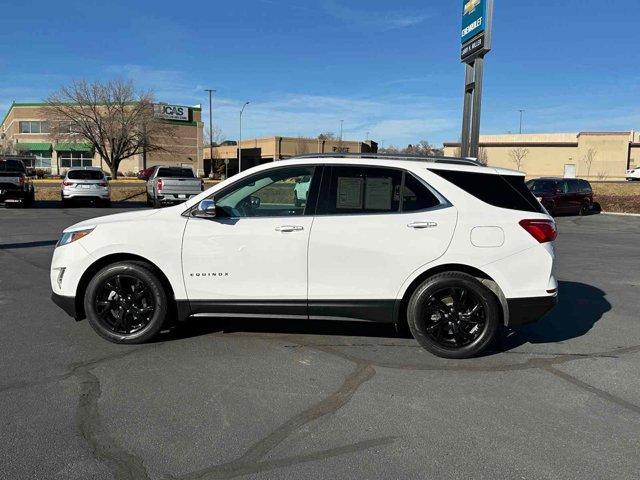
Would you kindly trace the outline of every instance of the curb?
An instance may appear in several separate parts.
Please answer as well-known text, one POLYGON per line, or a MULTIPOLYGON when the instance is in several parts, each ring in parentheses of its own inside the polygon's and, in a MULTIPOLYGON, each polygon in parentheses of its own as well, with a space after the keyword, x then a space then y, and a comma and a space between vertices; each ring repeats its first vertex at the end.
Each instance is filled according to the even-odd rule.
POLYGON ((631 213, 627 213, 609 212, 604 212, 604 211, 600 213, 603 214, 608 215, 623 216, 640 217, 640 214, 631 213))

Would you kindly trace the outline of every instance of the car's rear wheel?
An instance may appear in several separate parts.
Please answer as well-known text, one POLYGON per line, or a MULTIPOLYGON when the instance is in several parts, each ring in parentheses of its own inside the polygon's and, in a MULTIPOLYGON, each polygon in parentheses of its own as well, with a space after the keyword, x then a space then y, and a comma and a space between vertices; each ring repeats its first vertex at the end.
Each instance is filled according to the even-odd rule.
POLYGON ((167 295, 161 282, 153 271, 140 262, 123 262, 107 266, 98 272, 88 284, 84 300, 85 311, 90 324, 99 335, 111 342, 133 344, 142 343, 151 339, 160 331, 166 319, 168 308, 167 295))
POLYGON ((446 272, 429 277, 418 287, 410 298, 407 310, 407 321, 412 334, 422 347, 439 357, 455 359, 469 358, 478 355, 490 344, 494 337, 501 318, 498 301, 493 293, 472 276, 461 272, 446 272))

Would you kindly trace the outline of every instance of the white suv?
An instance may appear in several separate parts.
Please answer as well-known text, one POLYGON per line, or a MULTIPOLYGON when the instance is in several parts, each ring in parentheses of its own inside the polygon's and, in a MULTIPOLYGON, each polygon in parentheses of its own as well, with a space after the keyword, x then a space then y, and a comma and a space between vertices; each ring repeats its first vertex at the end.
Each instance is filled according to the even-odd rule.
POLYGON ((625 178, 629 181, 640 181, 640 166, 636 166, 635 168, 632 168, 626 171, 625 178))
POLYGON ((442 357, 463 358, 478 354, 490 343, 499 324, 514 326, 538 320, 556 303, 557 284, 552 274, 556 228, 553 220, 526 187, 522 173, 480 166, 469 159, 421 158, 340 155, 303 157, 257 166, 219 184, 181 205, 159 210, 143 210, 84 221, 64 230, 53 257, 51 271, 53 301, 78 320, 86 317, 99 335, 116 343, 139 343, 154 337, 166 322, 182 321, 191 316, 276 317, 293 321, 312 319, 355 320, 407 324, 417 341, 427 350, 442 357), (302 203, 296 187, 308 178, 310 187, 302 203))

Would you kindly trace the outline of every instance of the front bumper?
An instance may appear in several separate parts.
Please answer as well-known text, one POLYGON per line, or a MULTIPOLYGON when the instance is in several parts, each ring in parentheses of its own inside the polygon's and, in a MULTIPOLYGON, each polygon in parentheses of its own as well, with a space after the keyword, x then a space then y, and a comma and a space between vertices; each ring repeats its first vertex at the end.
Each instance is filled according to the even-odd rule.
POLYGON ((517 326, 535 322, 539 320, 557 305, 558 298, 556 294, 551 296, 537 297, 517 298, 507 299, 507 304, 509 312, 508 326, 517 326))
POLYGON ((51 297, 52 301, 59 307, 69 315, 75 319, 78 319, 76 306, 75 297, 64 296, 52 292, 51 297))

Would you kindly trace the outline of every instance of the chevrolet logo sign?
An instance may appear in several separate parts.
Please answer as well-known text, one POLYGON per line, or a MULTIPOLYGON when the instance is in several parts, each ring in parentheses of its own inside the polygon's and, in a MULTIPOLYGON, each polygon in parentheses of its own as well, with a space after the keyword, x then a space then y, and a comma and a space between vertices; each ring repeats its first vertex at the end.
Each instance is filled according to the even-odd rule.
POLYGON ((464 15, 472 13, 475 9, 480 3, 481 0, 469 0, 464 6, 464 15))

